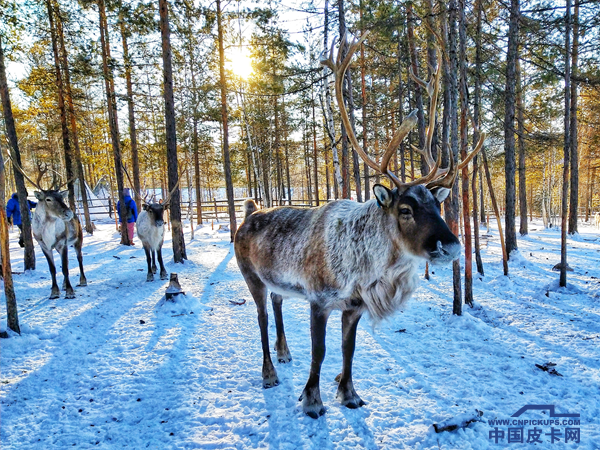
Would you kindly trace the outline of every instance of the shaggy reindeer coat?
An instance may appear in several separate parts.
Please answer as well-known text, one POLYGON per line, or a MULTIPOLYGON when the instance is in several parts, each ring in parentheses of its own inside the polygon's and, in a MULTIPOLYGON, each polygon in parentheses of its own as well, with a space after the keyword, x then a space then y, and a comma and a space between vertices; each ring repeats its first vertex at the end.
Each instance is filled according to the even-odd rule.
POLYGON ((313 346, 313 360, 310 377, 302 397, 304 411, 313 418, 324 412, 318 387, 320 367, 325 353, 325 327, 330 312, 335 309, 342 311, 344 365, 337 394, 344 405, 355 408, 364 404, 352 387, 351 364, 355 343, 356 327, 361 316, 366 310, 376 322, 389 316, 399 309, 417 287, 416 271, 421 261, 447 263, 459 256, 460 244, 440 216, 440 202, 448 195, 448 190, 435 188, 432 193, 422 185, 412 186, 401 192, 376 185, 374 189, 377 199, 362 204, 345 200, 338 201, 313 209, 282 207, 257 211, 255 203, 250 200, 245 203, 246 217, 236 234, 235 247, 237 262, 257 305, 263 350, 263 385, 268 388, 279 383, 271 361, 267 332, 266 290, 271 290, 277 330, 276 346, 279 362, 286 362, 291 359, 284 334, 281 307, 283 297, 303 297, 311 302, 311 331, 313 346))

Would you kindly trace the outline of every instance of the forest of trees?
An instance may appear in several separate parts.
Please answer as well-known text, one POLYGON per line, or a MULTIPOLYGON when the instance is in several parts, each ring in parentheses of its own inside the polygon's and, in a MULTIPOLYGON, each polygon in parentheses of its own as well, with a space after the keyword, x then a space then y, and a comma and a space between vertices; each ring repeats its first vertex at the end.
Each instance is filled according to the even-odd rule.
MULTIPOLYGON (((339 35, 370 33, 355 57, 344 84, 344 97, 359 144, 377 161, 408 112, 417 109, 418 125, 400 146, 390 166, 401 180, 419 177, 427 167, 413 147, 423 148, 429 121, 429 96, 410 76, 409 69, 426 81, 431 75, 441 51, 442 82, 432 149, 458 160, 486 133, 484 148, 473 164, 463 170, 444 211, 453 231, 464 230, 467 250, 473 233, 477 250, 480 226, 497 211, 505 220, 506 259, 517 246, 517 233, 527 234, 528 219, 542 217, 545 226, 562 226, 565 233, 576 233, 578 221, 587 221, 600 207, 600 2, 583 0, 494 2, 489 0, 333 1, 266 2, 163 0, 151 2, 120 0, 0 0, 0 34, 19 149, 12 144, 7 119, 1 129, 2 154, 14 152, 6 164, 6 193, 15 192, 23 180, 10 164, 18 159, 31 178, 49 186, 61 179, 69 180, 69 201, 74 208, 73 179, 92 187, 105 182, 116 201, 125 187, 131 187, 137 197, 147 189, 188 190, 205 202, 221 195, 228 198, 232 238, 236 224, 232 197, 255 197, 265 206, 288 204, 294 199, 314 207, 337 198, 370 199, 373 183, 389 183, 360 160, 339 120, 330 70, 319 64, 323 52, 339 42, 339 35)), ((186 257, 178 202, 172 209, 176 261, 186 257)), ((92 232, 89 213, 82 210, 87 231, 92 232)), ((460 301, 459 266, 454 272, 460 301)), ((196 204, 196 220, 201 221, 201 204, 196 204)), ((476 251, 477 271, 484 271, 476 251)))

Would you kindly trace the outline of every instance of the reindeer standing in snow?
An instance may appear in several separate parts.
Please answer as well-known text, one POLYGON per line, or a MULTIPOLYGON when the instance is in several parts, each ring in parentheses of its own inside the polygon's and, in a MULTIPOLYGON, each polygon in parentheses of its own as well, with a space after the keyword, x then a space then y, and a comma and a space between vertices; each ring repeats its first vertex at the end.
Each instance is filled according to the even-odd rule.
POLYGON ((164 212, 169 206, 171 197, 179 184, 179 180, 165 200, 161 203, 146 203, 145 197, 142 206, 143 211, 139 215, 136 225, 138 236, 142 243, 147 259, 148 270, 146 282, 150 282, 154 280, 154 275, 157 271, 156 262, 157 257, 160 267, 160 280, 168 279, 168 275, 163 263, 162 254, 162 247, 164 240, 164 212))
MULTIPOLYGON (((245 219, 237 232, 234 245, 238 264, 257 306, 263 353, 262 375, 264 388, 276 386, 279 382, 270 354, 268 332, 267 289, 271 290, 277 336, 275 347, 279 362, 289 362, 291 358, 285 337, 282 314, 283 297, 301 297, 310 301, 311 311, 312 360, 309 378, 300 398, 305 413, 314 419, 325 412, 319 389, 320 370, 325 354, 326 323, 330 314, 335 309, 342 311, 342 342, 343 364, 336 397, 348 408, 356 408, 365 404, 353 388, 352 365, 358 321, 366 311, 375 320, 386 318, 399 309, 411 295, 417 286, 417 270, 421 261, 446 264, 459 257, 460 243, 440 216, 440 204, 447 197, 458 173, 480 149, 484 138, 483 133, 474 152, 456 168, 451 155, 449 168, 440 169, 441 155, 435 160, 432 156, 431 149, 440 79, 440 61, 431 81, 427 83, 412 76, 430 95, 429 124, 425 148, 419 151, 425 158, 431 172, 418 179, 403 184, 387 166, 402 140, 416 124, 415 111, 408 116, 390 142, 380 163, 371 159, 360 146, 354 134, 342 97, 342 82, 351 58, 361 41, 353 43, 342 62, 340 50, 335 64, 332 55, 322 63, 334 71, 336 97, 344 125, 353 146, 371 168, 389 177, 396 186, 393 190, 378 184, 374 186, 375 199, 362 204, 346 200, 336 201, 314 209, 280 207, 257 211, 257 205, 251 200, 245 202, 245 219)), ((347 46, 345 37, 340 46, 347 46)))
POLYGON ((68 256, 68 248, 71 244, 75 249, 80 271, 80 277, 79 286, 87 286, 87 280, 84 273, 82 253, 83 236, 81 224, 77 216, 64 202, 69 191, 60 191, 61 187, 68 183, 49 189, 42 189, 39 183, 31 180, 13 159, 13 165, 22 173, 25 178, 39 190, 34 192, 38 202, 32 220, 32 231, 42 250, 47 260, 52 279, 52 285, 50 299, 60 298, 60 292, 56 278, 56 268, 54 262, 52 250, 56 249, 61 257, 62 272, 64 277, 63 286, 65 293, 65 298, 75 298, 75 293, 69 279, 68 256))

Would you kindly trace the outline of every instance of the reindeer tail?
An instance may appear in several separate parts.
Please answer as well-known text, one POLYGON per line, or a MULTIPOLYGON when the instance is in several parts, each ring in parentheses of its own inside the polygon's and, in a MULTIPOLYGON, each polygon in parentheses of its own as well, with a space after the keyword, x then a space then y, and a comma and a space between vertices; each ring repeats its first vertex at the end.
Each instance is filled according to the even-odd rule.
POLYGON ((244 209, 245 215, 244 219, 248 218, 251 214, 258 210, 258 207, 254 200, 250 199, 249 199, 244 202, 244 209))

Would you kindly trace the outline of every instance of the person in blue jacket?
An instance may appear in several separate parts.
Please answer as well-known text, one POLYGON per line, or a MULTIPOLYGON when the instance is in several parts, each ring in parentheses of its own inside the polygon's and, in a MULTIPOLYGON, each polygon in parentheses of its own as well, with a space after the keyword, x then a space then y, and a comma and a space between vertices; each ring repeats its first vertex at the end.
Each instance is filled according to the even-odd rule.
MULTIPOLYGON (((137 221, 138 214, 137 207, 135 202, 132 198, 130 194, 130 189, 126 188, 123 191, 124 201, 127 211, 127 215, 126 220, 129 239, 131 245, 136 245, 133 241, 134 233, 135 222, 137 221)), ((120 199, 117 204, 117 212, 119 217, 119 221, 122 225, 123 221, 121 216, 120 199)))
MULTIPOLYGON (((11 199, 7 202, 6 209, 6 213, 8 222, 14 224, 19 228, 20 232, 19 239, 19 243, 20 247, 24 247, 23 235, 22 230, 22 221, 19 202, 18 195, 17 193, 13 193, 11 199)), ((38 203, 28 200, 28 211, 30 219, 31 215, 30 211, 36 207, 38 203)))

